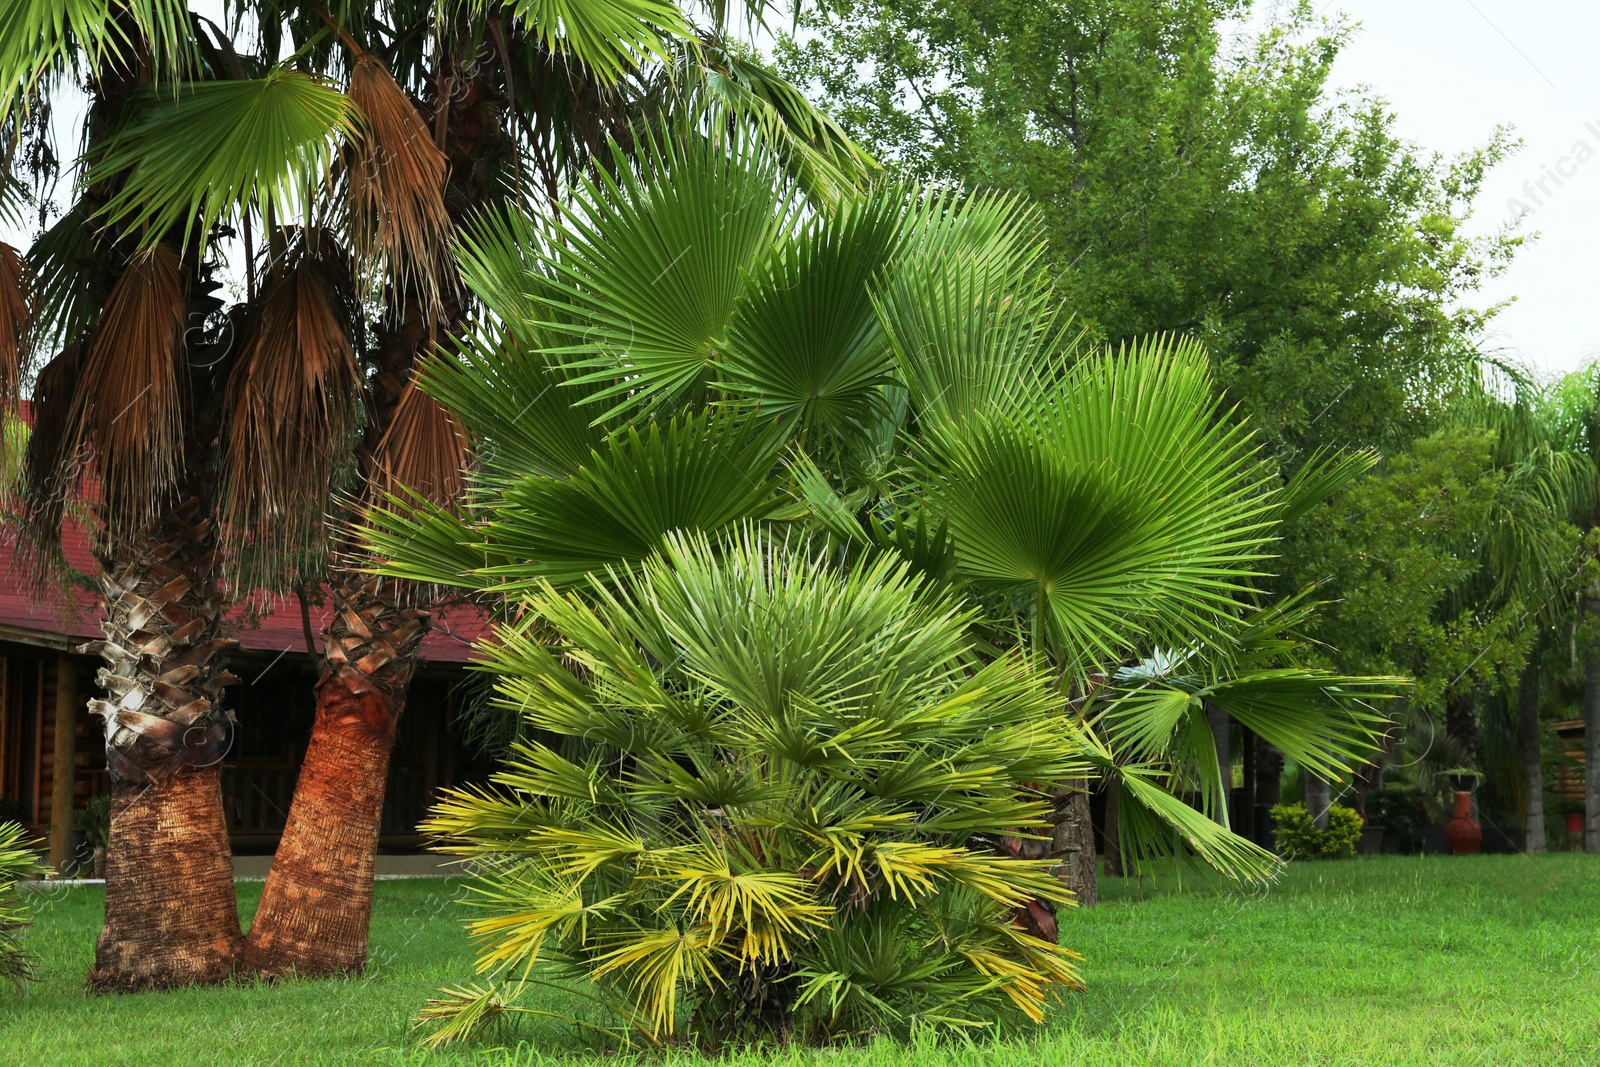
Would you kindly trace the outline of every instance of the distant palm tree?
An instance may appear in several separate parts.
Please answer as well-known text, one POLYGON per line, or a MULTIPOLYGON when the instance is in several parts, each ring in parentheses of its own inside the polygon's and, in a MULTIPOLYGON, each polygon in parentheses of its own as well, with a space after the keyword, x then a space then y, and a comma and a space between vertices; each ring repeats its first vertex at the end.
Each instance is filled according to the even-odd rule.
POLYGON ((0 248, 0 391, 15 398, 33 352, 51 356, 36 376, 23 496, 33 543, 47 555, 58 544, 65 500, 76 492, 91 497, 107 608, 103 678, 114 808, 107 911, 93 982, 111 989, 222 978, 237 964, 261 973, 345 971, 363 965, 378 825, 390 747, 429 615, 419 591, 366 575, 359 547, 329 542, 323 520, 336 489, 356 508, 402 481, 442 504, 459 492, 467 458, 456 425, 429 396, 410 387, 416 365, 460 329, 469 309, 449 252, 458 223, 499 199, 536 189, 550 211, 599 146, 687 111, 707 127, 755 129, 817 196, 836 195, 866 163, 833 124, 727 38, 727 5, 707 5, 703 27, 670 0, 603 0, 557 4, 235 3, 226 30, 174 0, 23 2, 0 15, 0 116, 13 148, 7 193, 31 176, 50 182, 49 104, 75 83, 90 97, 72 206, 25 254, 0 248), (223 708, 220 623, 229 597, 255 582, 284 587, 328 579, 334 618, 323 644, 316 723, 285 835, 242 957, 217 776, 235 724, 223 708), (245 299, 225 309, 215 279, 225 250, 241 254, 245 299))
MULTIPOLYGON (((1479 569, 1457 594, 1451 609, 1485 614, 1510 610, 1524 617, 1523 632, 1533 634, 1515 696, 1497 703, 1515 716, 1521 758, 1525 848, 1540 853, 1546 849, 1540 715, 1541 670, 1551 634, 1572 628, 1573 587, 1581 572, 1578 526, 1590 520, 1597 503, 1597 456, 1589 449, 1586 426, 1595 402, 1580 378, 1546 385, 1521 372, 1510 375, 1508 395, 1496 395, 1475 382, 1459 402, 1458 418, 1493 435, 1488 461, 1500 478, 1488 528, 1465 533, 1473 539, 1479 569)), ((1469 691, 1464 702, 1468 711, 1449 719, 1452 736, 1476 759, 1477 733, 1469 691)))

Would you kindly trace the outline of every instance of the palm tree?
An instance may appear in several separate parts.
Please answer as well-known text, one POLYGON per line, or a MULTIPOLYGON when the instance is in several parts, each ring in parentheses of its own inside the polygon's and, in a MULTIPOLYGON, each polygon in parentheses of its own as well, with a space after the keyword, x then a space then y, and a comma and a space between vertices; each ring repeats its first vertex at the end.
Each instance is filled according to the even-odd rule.
MULTIPOLYGON (((1566 459, 1570 481, 1563 499, 1570 510, 1569 517, 1584 533, 1583 560, 1592 560, 1594 531, 1600 527, 1600 365, 1593 365, 1560 380, 1543 399, 1540 424, 1548 447, 1566 459)), ((1592 636, 1584 654, 1585 674, 1582 703, 1585 728, 1585 814, 1583 846, 1586 851, 1600 854, 1600 628, 1600 591, 1584 567, 1578 579, 1587 583, 1581 590, 1581 610, 1570 624, 1575 632, 1586 632, 1592 636)), ((1537 725, 1537 702, 1530 699, 1531 711, 1523 711, 1523 760, 1531 792, 1537 735, 1530 737, 1527 722, 1531 718, 1537 725)))
POLYGON ((1038 898, 1065 907, 1073 898, 1047 862, 1010 856, 1001 842, 1049 828, 1050 797, 1031 783, 1084 774, 1084 744, 1038 660, 1015 652, 985 662, 972 654, 972 606, 889 555, 841 567, 822 543, 750 525, 719 538, 669 534, 663 550, 626 575, 600 577, 564 594, 542 581, 518 599, 530 610, 491 652, 497 700, 541 733, 517 749, 492 787, 453 790, 427 825, 455 854, 480 859, 488 870, 471 898, 484 910, 475 927, 493 986, 452 991, 423 1013, 444 1023, 429 1041, 445 1042, 508 1010, 528 982, 568 984, 651 1044, 663 1045, 681 1025, 680 1004, 692 1013, 688 1031, 710 1046, 771 1036, 847 1043, 867 1032, 896 1034, 1045 1017, 1053 989, 1081 987, 1070 950, 1021 929, 1013 918, 1038 898))
POLYGON ((330 540, 321 519, 337 486, 357 508, 402 481, 442 503, 458 492, 466 459, 455 424, 411 379, 416 365, 461 328, 469 305, 449 254, 454 227, 475 210, 536 183, 552 211, 566 183, 610 137, 689 109, 710 127, 756 129, 818 196, 834 195, 865 163, 839 130, 726 38, 727 5, 711 5, 703 28, 673 3, 638 0, 548 6, 237 4, 227 31, 172 0, 131 0, 125 5, 22 3, 8 11, 0 45, 0 85, 13 165, 49 163, 48 101, 77 81, 91 98, 72 206, 25 255, 0 248, 0 391, 13 396, 33 353, 57 353, 37 372, 25 483, 27 523, 44 555, 58 542, 65 498, 80 490, 92 498, 107 605, 104 675, 109 760, 116 796, 107 911, 94 980, 107 989, 222 978, 234 965, 240 942, 216 775, 234 723, 219 701, 227 641, 218 631, 230 589, 328 580, 336 620, 324 640, 316 726, 283 843, 243 956, 248 970, 313 973, 358 969, 364 959, 376 834, 390 747, 428 615, 422 592, 364 574, 359 548, 330 540), (241 253, 246 299, 224 311, 212 279, 227 252, 241 253), (382 307, 366 340, 363 308, 382 307))
MULTIPOLYGON (((1498 396, 1481 387, 1469 391, 1461 403, 1462 420, 1494 434, 1489 460, 1501 480, 1488 529, 1475 532, 1480 570, 1457 598, 1469 611, 1512 611, 1525 619, 1523 629, 1532 634, 1514 699, 1502 700, 1501 706, 1516 716, 1522 769, 1525 845, 1528 852, 1545 852, 1540 704, 1541 672, 1553 634, 1574 626, 1571 607, 1574 584, 1581 574, 1578 525, 1593 512, 1597 499, 1595 456, 1587 450, 1584 427, 1592 400, 1573 382, 1546 385, 1514 369, 1508 376, 1509 396, 1498 396)), ((1451 735, 1475 754, 1477 726, 1470 716, 1452 720, 1458 727, 1451 735)))
POLYGON ((1159 339, 1116 354, 1088 355, 1065 329, 1041 272, 1034 217, 1005 198, 959 198, 888 186, 820 208, 804 205, 769 155, 748 144, 682 138, 647 147, 640 161, 579 185, 567 214, 551 221, 512 211, 489 214, 463 239, 463 276, 494 316, 456 356, 427 366, 420 385, 461 418, 482 462, 462 515, 403 496, 371 514, 365 531, 388 576, 467 589, 521 619, 530 588, 575 589, 649 559, 674 531, 715 535, 741 523, 801 524, 843 561, 888 555, 980 607, 986 648, 1027 648, 1053 662, 1060 698, 1096 737, 1095 763, 1119 783, 1128 853, 1141 860, 1190 852, 1231 875, 1263 877, 1276 861, 1214 820, 1218 773, 1201 703, 1214 699, 1292 755, 1333 771, 1373 741, 1375 721, 1359 699, 1393 680, 1349 679, 1284 662, 1294 648, 1280 636, 1293 614, 1249 603, 1274 530, 1296 500, 1371 464, 1368 456, 1317 467, 1291 495, 1276 491, 1247 433, 1220 418, 1204 355, 1189 344, 1159 339), (1107 675, 1155 651, 1206 649, 1184 675, 1107 698, 1107 675), (1198 776, 1208 798, 1203 812, 1177 798, 1198 776), (1203 734, 1211 769, 1194 771, 1203 734))

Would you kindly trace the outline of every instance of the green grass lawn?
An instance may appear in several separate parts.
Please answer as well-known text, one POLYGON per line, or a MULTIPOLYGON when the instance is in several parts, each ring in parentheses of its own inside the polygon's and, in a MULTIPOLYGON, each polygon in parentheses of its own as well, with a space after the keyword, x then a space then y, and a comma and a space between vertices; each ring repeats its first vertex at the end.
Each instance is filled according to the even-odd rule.
MULTIPOLYGON (((1600 858, 1564 853, 1548 857, 1382 858, 1292 866, 1277 885, 1255 894, 1218 894, 1195 884, 1152 891, 1130 882, 1103 884, 1106 901, 1063 922, 1064 939, 1085 954, 1089 992, 1069 998, 1056 1019, 1036 1033, 978 1046, 904 1049, 885 1044, 834 1052, 739 1056, 730 1061, 853 1067, 989 1064, 1034 1067, 1136 1065, 1548 1065, 1600 1063, 1600 858)), ((583 1058, 583 1038, 568 1024, 529 1021, 475 1048, 438 1056, 416 1052, 406 1027, 417 1006, 440 985, 470 979, 471 963, 452 882, 418 880, 379 883, 371 971, 361 979, 91 998, 80 991, 103 905, 97 889, 59 889, 41 894, 30 944, 40 958, 41 980, 25 1000, 0 999, 0 1064, 234 1065, 323 1063, 530 1064, 583 1058)), ((246 913, 254 909, 259 883, 239 891, 246 913)))

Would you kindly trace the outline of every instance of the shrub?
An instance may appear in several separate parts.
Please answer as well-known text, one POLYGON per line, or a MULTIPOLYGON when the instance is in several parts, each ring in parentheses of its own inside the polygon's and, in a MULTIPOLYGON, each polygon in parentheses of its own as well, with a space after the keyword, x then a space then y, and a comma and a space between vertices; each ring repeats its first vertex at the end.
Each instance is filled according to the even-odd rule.
POLYGON ((1310 814, 1303 804, 1280 804, 1271 809, 1270 814, 1277 824, 1274 832, 1277 849, 1286 859, 1337 859, 1354 857, 1360 839, 1364 822, 1359 814, 1349 807, 1334 805, 1329 809, 1329 825, 1326 830, 1315 827, 1310 814))
POLYGON ((0 977, 8 979, 19 989, 32 977, 32 958, 23 948, 18 934, 28 923, 28 911, 17 890, 17 882, 30 875, 42 873, 45 869, 38 861, 21 825, 14 822, 0 823, 0 977))
POLYGON ((968 616, 888 557, 839 573, 803 552, 746 534, 718 548, 702 540, 670 540, 665 554, 580 596, 543 585, 526 598, 524 620, 487 651, 499 699, 551 743, 518 742, 494 789, 453 790, 425 826, 448 850, 490 864, 468 897, 486 914, 470 924, 495 985, 451 990, 423 1011, 437 1045, 511 1010, 524 981, 559 984, 607 1007, 619 1024, 609 1032, 662 1044, 687 1034, 708 1046, 770 1037, 825 1042, 943 1028, 965 1031, 1014 1019, 1041 1021, 1054 990, 1079 986, 1073 952, 1025 931, 1017 916, 1025 910, 1053 937, 1051 909, 1072 899, 1049 861, 1018 859, 1005 850, 1008 835, 1046 830, 1049 798, 1028 784, 1084 776, 1082 737, 1051 678, 1017 654, 984 663, 974 655, 968 616))

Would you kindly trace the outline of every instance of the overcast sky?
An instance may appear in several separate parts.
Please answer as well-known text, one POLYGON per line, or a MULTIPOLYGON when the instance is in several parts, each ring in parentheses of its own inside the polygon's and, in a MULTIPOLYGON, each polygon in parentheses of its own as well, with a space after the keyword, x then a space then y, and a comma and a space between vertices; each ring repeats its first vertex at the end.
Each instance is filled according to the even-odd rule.
POLYGON ((1400 136, 1430 149, 1455 153, 1485 142, 1496 123, 1512 124, 1525 145, 1490 178, 1480 203, 1476 227, 1488 231, 1529 208, 1522 225, 1539 235, 1522 248, 1510 269, 1486 289, 1491 301, 1516 298, 1499 319, 1489 343, 1551 374, 1571 370, 1600 356, 1600 61, 1600 5, 1593 0, 1546 0, 1538 5, 1512 0, 1330 0, 1323 13, 1343 11, 1360 23, 1360 30, 1334 70, 1340 86, 1366 85, 1392 104, 1400 136))

